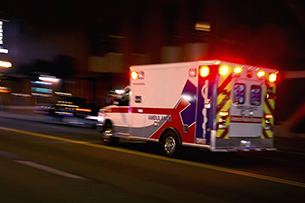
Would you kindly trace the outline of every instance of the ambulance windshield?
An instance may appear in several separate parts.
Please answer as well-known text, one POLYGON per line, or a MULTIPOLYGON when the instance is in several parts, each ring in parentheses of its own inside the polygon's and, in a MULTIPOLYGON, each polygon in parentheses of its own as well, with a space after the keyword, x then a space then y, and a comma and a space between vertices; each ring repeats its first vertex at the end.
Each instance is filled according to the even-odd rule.
POLYGON ((108 103, 111 103, 115 105, 122 106, 128 106, 129 104, 130 87, 128 86, 126 87, 125 87, 123 92, 117 93, 115 91, 111 91, 110 95, 109 93, 108 95, 110 99, 110 102, 108 103))
POLYGON ((122 95, 122 97, 121 97, 119 102, 119 106, 127 106, 129 105, 129 101, 130 89, 129 87, 125 87, 124 92, 122 95))

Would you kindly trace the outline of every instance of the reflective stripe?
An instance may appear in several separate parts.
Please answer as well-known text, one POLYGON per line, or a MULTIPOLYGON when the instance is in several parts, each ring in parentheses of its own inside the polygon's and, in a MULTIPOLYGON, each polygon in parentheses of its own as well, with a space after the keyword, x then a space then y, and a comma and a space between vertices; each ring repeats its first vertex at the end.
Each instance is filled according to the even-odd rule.
POLYGON ((229 111, 231 104, 231 100, 230 98, 232 86, 232 78, 231 73, 230 71, 227 75, 223 76, 219 76, 218 88, 217 105, 216 125, 216 138, 219 139, 228 139, 229 137, 228 130, 229 126, 230 116, 226 118, 225 129, 219 129, 219 117, 220 119, 219 113, 222 111, 229 111), (226 94, 222 93, 225 92, 226 92, 226 94))
MULTIPOLYGON (((267 89, 271 87, 269 83, 267 81, 266 84, 264 93, 265 97, 263 107, 264 115, 262 120, 262 124, 263 130, 261 137, 263 139, 269 139, 273 138, 273 134, 274 118, 275 100, 274 98, 267 98, 267 89), (272 118, 268 120, 270 120, 270 126, 271 128, 266 130, 265 127, 267 126, 265 116, 267 114, 273 115, 272 116, 272 118)), ((274 85, 272 88, 272 91, 275 95, 276 88, 274 85)))

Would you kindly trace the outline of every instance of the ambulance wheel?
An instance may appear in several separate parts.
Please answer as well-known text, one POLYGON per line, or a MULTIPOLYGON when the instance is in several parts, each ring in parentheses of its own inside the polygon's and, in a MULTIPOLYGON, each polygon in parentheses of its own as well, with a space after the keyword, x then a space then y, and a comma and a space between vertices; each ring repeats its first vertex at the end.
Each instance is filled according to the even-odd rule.
POLYGON ((113 136, 113 127, 111 122, 110 121, 106 121, 105 125, 103 126, 102 139, 105 145, 112 146, 114 146, 118 144, 118 138, 114 137, 113 136))
POLYGON ((173 131, 167 131, 164 135, 162 140, 161 143, 161 149, 163 154, 168 157, 177 157, 181 155, 181 146, 179 143, 178 137, 176 133, 173 131))

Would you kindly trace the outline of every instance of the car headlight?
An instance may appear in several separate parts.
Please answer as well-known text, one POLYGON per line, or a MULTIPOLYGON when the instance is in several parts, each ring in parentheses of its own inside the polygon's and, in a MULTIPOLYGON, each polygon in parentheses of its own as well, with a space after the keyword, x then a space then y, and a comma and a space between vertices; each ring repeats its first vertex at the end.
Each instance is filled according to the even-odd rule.
POLYGON ((98 121, 103 123, 105 119, 105 115, 104 111, 100 111, 99 110, 97 119, 98 121))

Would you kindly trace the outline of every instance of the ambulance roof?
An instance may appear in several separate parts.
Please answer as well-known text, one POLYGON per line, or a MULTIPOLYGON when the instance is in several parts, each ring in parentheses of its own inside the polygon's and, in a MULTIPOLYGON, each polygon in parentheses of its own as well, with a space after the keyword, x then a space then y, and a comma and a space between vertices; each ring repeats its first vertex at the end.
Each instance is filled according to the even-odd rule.
POLYGON ((167 68, 176 68, 181 67, 199 65, 197 66, 204 65, 227 65, 235 67, 238 66, 243 66, 247 67, 260 68, 260 70, 262 70, 270 72, 276 72, 277 70, 275 69, 267 68, 259 66, 254 65, 237 63, 225 61, 217 60, 207 60, 205 61, 199 61, 183 62, 169 63, 157 64, 139 65, 132 66, 129 68, 134 69, 156 69, 160 68, 161 69, 166 67, 167 68))

